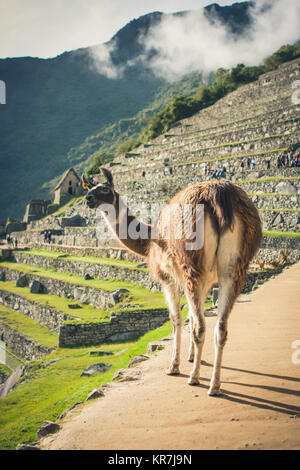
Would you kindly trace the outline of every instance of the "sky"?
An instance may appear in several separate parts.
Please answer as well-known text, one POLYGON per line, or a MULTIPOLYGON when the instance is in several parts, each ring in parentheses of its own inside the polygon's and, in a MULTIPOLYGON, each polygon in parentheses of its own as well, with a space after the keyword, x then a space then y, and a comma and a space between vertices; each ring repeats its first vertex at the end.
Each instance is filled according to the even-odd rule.
POLYGON ((196 10, 212 3, 217 3, 222 6, 232 4, 236 1, 216 0, 207 1, 203 0, 0 0, 0 58, 29 56, 44 58, 54 57, 66 51, 103 43, 110 40, 115 33, 133 19, 154 11, 161 11, 167 13, 186 10, 196 10))

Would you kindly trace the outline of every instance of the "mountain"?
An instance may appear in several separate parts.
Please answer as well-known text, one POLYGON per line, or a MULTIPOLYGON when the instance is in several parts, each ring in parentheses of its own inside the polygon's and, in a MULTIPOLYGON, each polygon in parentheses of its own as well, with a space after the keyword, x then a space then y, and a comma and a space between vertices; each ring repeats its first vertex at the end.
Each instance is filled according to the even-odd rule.
MULTIPOLYGON (((114 35, 110 41, 100 46, 100 50, 110 52, 109 63, 116 75, 110 76, 107 72, 107 64, 101 62, 97 69, 92 55, 99 52, 99 46, 92 47, 64 53, 52 59, 42 59, 29 57, 0 59, 0 79, 6 83, 6 105, 0 105, 0 146, 1 192, 0 221, 10 216, 19 218, 23 216, 27 202, 32 199, 49 198, 53 182, 69 167, 73 165, 84 166, 89 158, 104 142, 128 134, 133 118, 138 115, 137 122, 144 123, 151 113, 164 104, 169 95, 182 92, 186 94, 193 92, 201 82, 201 74, 195 74, 170 85, 165 79, 155 76, 147 65, 147 60, 136 60, 146 52, 139 40, 141 34, 146 35, 150 28, 160 22, 166 15, 160 12, 153 12, 132 21, 114 35)), ((211 22, 222 21, 227 27, 229 33, 240 34, 250 26, 249 1, 224 7, 214 4, 204 8, 205 14, 211 22)), ((180 12, 173 15, 184 15, 188 12, 180 12)), ((152 49, 148 54, 156 54, 152 49)))

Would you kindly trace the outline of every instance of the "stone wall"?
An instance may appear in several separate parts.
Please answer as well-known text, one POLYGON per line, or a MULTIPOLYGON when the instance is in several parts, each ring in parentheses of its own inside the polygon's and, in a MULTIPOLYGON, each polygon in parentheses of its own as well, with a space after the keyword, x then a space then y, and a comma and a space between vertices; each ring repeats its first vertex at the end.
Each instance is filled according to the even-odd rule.
POLYGON ((59 332, 59 327, 62 322, 68 320, 73 319, 73 317, 67 315, 54 309, 54 308, 49 306, 36 303, 26 299, 26 298, 14 293, 1 289, 0 292, 0 303, 7 306, 12 309, 22 313, 35 321, 45 327, 55 332, 59 332))
POLYGON ((6 281, 16 282, 20 276, 24 277, 27 285, 31 286, 32 282, 35 280, 40 282, 43 292, 55 295, 60 297, 74 300, 86 304, 88 304, 96 308, 103 309, 113 307, 115 304, 112 299, 112 292, 107 291, 97 288, 74 284, 42 276, 27 273, 24 275, 18 271, 0 266, 0 272, 6 281))
POLYGON ((59 347, 72 347, 96 345, 104 342, 117 341, 135 336, 139 336, 150 330, 156 329, 165 323, 169 317, 167 309, 132 311, 124 313, 111 317, 110 322, 97 323, 67 324, 61 325, 59 336, 59 347))
POLYGON ((289 261, 292 263, 298 262, 300 259, 300 239, 294 238, 265 237, 264 236, 261 248, 256 256, 254 261, 258 260, 260 261, 264 261, 267 263, 274 261, 278 262, 281 257, 280 250, 286 250, 289 261))
POLYGON ((93 264, 86 262, 68 260, 68 258, 56 258, 56 259, 44 256, 32 255, 26 253, 14 252, 14 258, 16 262, 38 266, 47 269, 54 269, 60 272, 66 272, 82 276, 89 275, 99 279, 116 279, 136 283, 152 290, 158 290, 158 285, 151 278, 149 274, 145 270, 119 267, 102 264, 93 264))
POLYGON ((4 339, 6 346, 10 348, 15 354, 28 360, 38 359, 50 353, 54 348, 49 349, 37 343, 32 339, 28 337, 0 322, 0 335, 4 334, 4 339))

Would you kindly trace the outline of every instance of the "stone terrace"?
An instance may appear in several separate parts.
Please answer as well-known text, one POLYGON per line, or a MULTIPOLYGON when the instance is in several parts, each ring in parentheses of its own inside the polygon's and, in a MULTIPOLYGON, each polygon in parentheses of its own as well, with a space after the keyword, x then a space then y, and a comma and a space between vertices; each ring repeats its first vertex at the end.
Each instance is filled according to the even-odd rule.
MULTIPOLYGON (((261 76, 257 82, 241 87, 212 106, 189 118, 176 123, 169 132, 115 160, 112 169, 116 188, 127 200, 132 210, 143 220, 148 221, 150 208, 155 203, 155 211, 180 189, 196 182, 210 179, 209 170, 226 167, 226 178, 242 186, 259 209, 264 229, 274 233, 265 236, 256 260, 271 263, 279 260, 281 253, 288 253, 289 261, 294 262, 300 259, 300 248, 299 239, 294 237, 279 237, 273 232, 300 232, 300 168, 277 168, 277 157, 288 150, 291 144, 300 146, 300 105, 292 103, 293 82, 300 79, 300 59, 281 66, 278 70, 261 76), (255 159, 256 165, 247 166, 247 158, 255 159), (271 160, 269 170, 266 161, 271 160)), ((32 222, 26 231, 15 233, 21 246, 48 251, 15 251, 13 260, 2 264, 0 271, 0 297, 8 309, 23 304, 22 312, 26 315, 34 311, 34 319, 49 327, 45 314, 49 319, 51 328, 60 334, 60 345, 71 346, 79 344, 81 340, 88 345, 96 336, 100 342, 119 333, 132 334, 154 328, 166 320, 168 316, 165 309, 156 309, 154 313, 145 308, 138 308, 131 316, 129 311, 119 315, 97 321, 78 320, 86 304, 91 309, 89 315, 97 315, 97 309, 106 309, 109 317, 113 292, 104 290, 84 280, 84 276, 89 275, 96 279, 110 279, 121 283, 127 281, 134 291, 136 285, 149 289, 152 295, 160 295, 158 287, 150 278, 146 269, 137 264, 142 261, 122 248, 110 234, 100 214, 87 208, 83 198, 58 216, 54 214, 44 219, 32 222), (41 305, 25 292, 35 282, 39 282, 51 297, 59 299, 54 305, 41 305), (22 265, 27 284, 23 293, 14 287, 22 274, 22 265), (52 230, 52 241, 50 245, 43 243, 43 230, 52 230), (78 302, 83 309, 75 310, 61 303, 63 296, 68 303, 78 302), (133 265, 119 264, 115 260, 132 261, 133 265), (73 319, 70 325, 64 321, 69 318, 73 319)), ((255 281, 250 272, 250 288, 255 281)))

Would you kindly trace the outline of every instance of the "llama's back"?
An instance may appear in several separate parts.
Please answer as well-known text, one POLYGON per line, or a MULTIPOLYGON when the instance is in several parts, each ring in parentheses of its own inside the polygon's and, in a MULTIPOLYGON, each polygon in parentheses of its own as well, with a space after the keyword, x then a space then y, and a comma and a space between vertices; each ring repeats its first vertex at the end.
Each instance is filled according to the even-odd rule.
POLYGON ((227 180, 222 179, 214 181, 201 182, 184 189, 171 200, 170 204, 174 201, 180 201, 184 204, 193 204, 191 205, 203 204, 206 211, 214 218, 216 230, 220 236, 228 230, 234 230, 234 220, 239 219, 243 233, 243 245, 247 245, 248 252, 248 257, 252 258, 259 248, 262 240, 262 232, 261 221, 257 210, 254 204, 243 189, 227 180))
MULTIPOLYGON (((200 182, 186 188, 179 192, 169 201, 168 206, 177 205, 183 206, 190 205, 195 209, 197 205, 203 204, 206 221, 210 219, 212 227, 220 241, 226 234, 238 232, 237 237, 234 242, 235 245, 238 249, 242 264, 245 270, 247 269, 251 260, 260 247, 262 236, 262 230, 260 218, 257 210, 254 204, 243 189, 227 180, 222 179, 217 181, 200 182)), ((170 243, 176 252, 180 246, 180 242, 175 243, 170 243)), ((193 231, 195 228, 195 216, 191 227, 193 231)), ((170 223, 174 224, 172 217, 170 223)))

